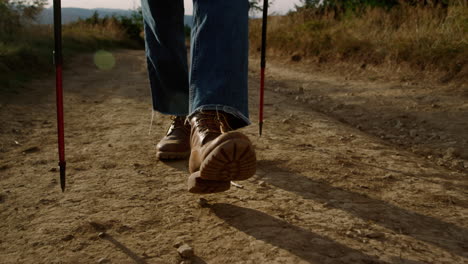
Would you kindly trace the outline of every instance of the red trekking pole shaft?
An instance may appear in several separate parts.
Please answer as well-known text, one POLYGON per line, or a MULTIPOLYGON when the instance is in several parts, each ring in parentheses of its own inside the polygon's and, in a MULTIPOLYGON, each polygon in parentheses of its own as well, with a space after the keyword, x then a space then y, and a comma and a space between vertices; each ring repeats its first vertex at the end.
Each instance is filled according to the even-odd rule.
POLYGON ((262 35, 261 58, 261 69, 260 92, 259 101, 260 99, 259 106, 259 135, 261 136, 262 135, 264 116, 264 101, 265 79, 266 57, 266 50, 267 32, 268 10, 268 0, 264 0, 263 10, 262 29, 262 35))
POLYGON ((55 43, 54 56, 54 60, 56 72, 56 93, 57 115, 58 141, 59 164, 60 170, 60 183, 62 191, 65 191, 66 181, 66 168, 65 153, 64 130, 63 98, 63 87, 62 70, 63 66, 62 49, 62 29, 61 6, 61 0, 53 0, 54 20, 54 39, 55 43))

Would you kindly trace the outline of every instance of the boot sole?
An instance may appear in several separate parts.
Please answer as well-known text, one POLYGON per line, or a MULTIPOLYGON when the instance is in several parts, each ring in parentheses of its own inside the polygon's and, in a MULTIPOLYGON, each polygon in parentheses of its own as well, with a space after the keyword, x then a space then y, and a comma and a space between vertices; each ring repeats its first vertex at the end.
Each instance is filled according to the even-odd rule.
POLYGON ((256 171, 256 155, 250 140, 242 138, 234 138, 222 143, 213 150, 204 160, 200 168, 200 178, 211 181, 221 181, 228 182, 238 180, 245 180, 253 176, 256 171))
POLYGON ((223 192, 229 190, 231 185, 230 181, 226 181, 206 180, 201 178, 200 176, 200 172, 198 171, 192 174, 191 174, 188 180, 188 190, 190 193, 201 194, 206 194, 223 192))
POLYGON ((188 159, 188 158, 190 155, 190 151, 188 152, 157 152, 157 158, 160 160, 170 161, 171 160, 179 160, 188 159))

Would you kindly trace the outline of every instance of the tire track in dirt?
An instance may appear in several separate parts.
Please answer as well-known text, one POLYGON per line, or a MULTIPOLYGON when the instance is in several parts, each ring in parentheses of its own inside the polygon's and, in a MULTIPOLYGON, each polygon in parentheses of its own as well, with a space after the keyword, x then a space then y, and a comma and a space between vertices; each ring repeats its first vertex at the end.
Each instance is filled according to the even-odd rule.
MULTIPOLYGON (((393 142, 359 129, 349 122, 343 123, 336 116, 318 112, 308 104, 296 101, 287 91, 298 89, 279 74, 270 75, 267 95, 265 135, 258 139, 256 125, 242 130, 255 142, 259 162, 256 176, 223 194, 202 196, 209 202, 208 206, 200 206, 196 201, 201 197, 186 192, 187 164, 183 162, 164 163, 156 161, 154 147, 170 121, 156 114, 152 135, 148 135, 151 107, 143 51, 116 51, 117 65, 112 71, 100 71, 95 68, 89 55, 77 58, 65 72, 67 157, 69 165, 69 189, 62 195, 57 184, 53 83, 52 79, 36 81, 9 100, 1 100, 0 116, 3 124, 1 129, 0 192, 0 258, 2 263, 94 263, 103 258, 115 263, 181 263, 173 246, 177 241, 184 240, 195 248, 196 257, 192 263, 466 263, 468 256, 466 174, 449 166, 443 167, 393 142), (98 232, 105 232, 109 235, 106 239, 98 238, 98 232)), ((252 120, 256 120, 257 72, 253 63, 250 75, 252 120)))

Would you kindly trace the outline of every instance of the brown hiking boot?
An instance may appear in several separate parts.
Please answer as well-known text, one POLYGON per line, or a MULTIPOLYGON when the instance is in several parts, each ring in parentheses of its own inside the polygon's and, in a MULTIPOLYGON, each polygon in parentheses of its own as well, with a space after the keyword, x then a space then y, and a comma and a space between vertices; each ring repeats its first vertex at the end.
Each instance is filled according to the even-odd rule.
POLYGON ((256 168, 256 155, 251 142, 248 137, 239 132, 231 132, 232 128, 229 125, 229 115, 222 112, 212 111, 208 111, 195 114, 190 121, 192 127, 190 140, 191 152, 189 163, 189 170, 191 174, 188 181, 189 191, 193 193, 214 193, 229 190, 231 181, 248 179, 255 174, 256 168))
POLYGON ((173 116, 171 125, 165 137, 158 143, 157 148, 157 158, 161 160, 167 160, 186 159, 190 154, 190 124, 187 122, 185 122, 185 117, 179 117, 173 116))

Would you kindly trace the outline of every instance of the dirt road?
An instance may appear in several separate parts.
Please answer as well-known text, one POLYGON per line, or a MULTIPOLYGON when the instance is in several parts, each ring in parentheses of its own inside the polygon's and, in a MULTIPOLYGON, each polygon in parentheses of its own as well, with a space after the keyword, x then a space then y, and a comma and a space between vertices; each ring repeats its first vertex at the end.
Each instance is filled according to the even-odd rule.
MULTIPOLYGON (((118 62, 111 71, 101 71, 94 66, 90 55, 80 57, 71 63, 65 74, 66 134, 69 188, 61 194, 58 182, 53 78, 35 81, 15 95, 2 95, 0 110, 0 263, 182 263, 173 245, 181 241, 193 246, 196 255, 191 263, 448 263, 468 263, 468 159, 467 91, 456 87, 431 87, 401 82, 363 81, 317 73, 303 67, 275 62, 269 69, 265 131, 264 137, 258 138, 256 125, 243 130, 255 143, 259 162, 256 176, 223 194, 198 196, 186 192, 187 162, 162 163, 155 159, 155 143, 166 131, 169 120, 157 114, 149 136, 151 108, 143 51, 119 51, 114 53, 118 62), (208 201, 206 205, 197 203, 201 196, 208 201), (99 232, 106 232, 107 236, 99 238, 99 232)), ((257 80, 256 63, 254 59, 250 75, 252 120, 256 120, 257 80)))

